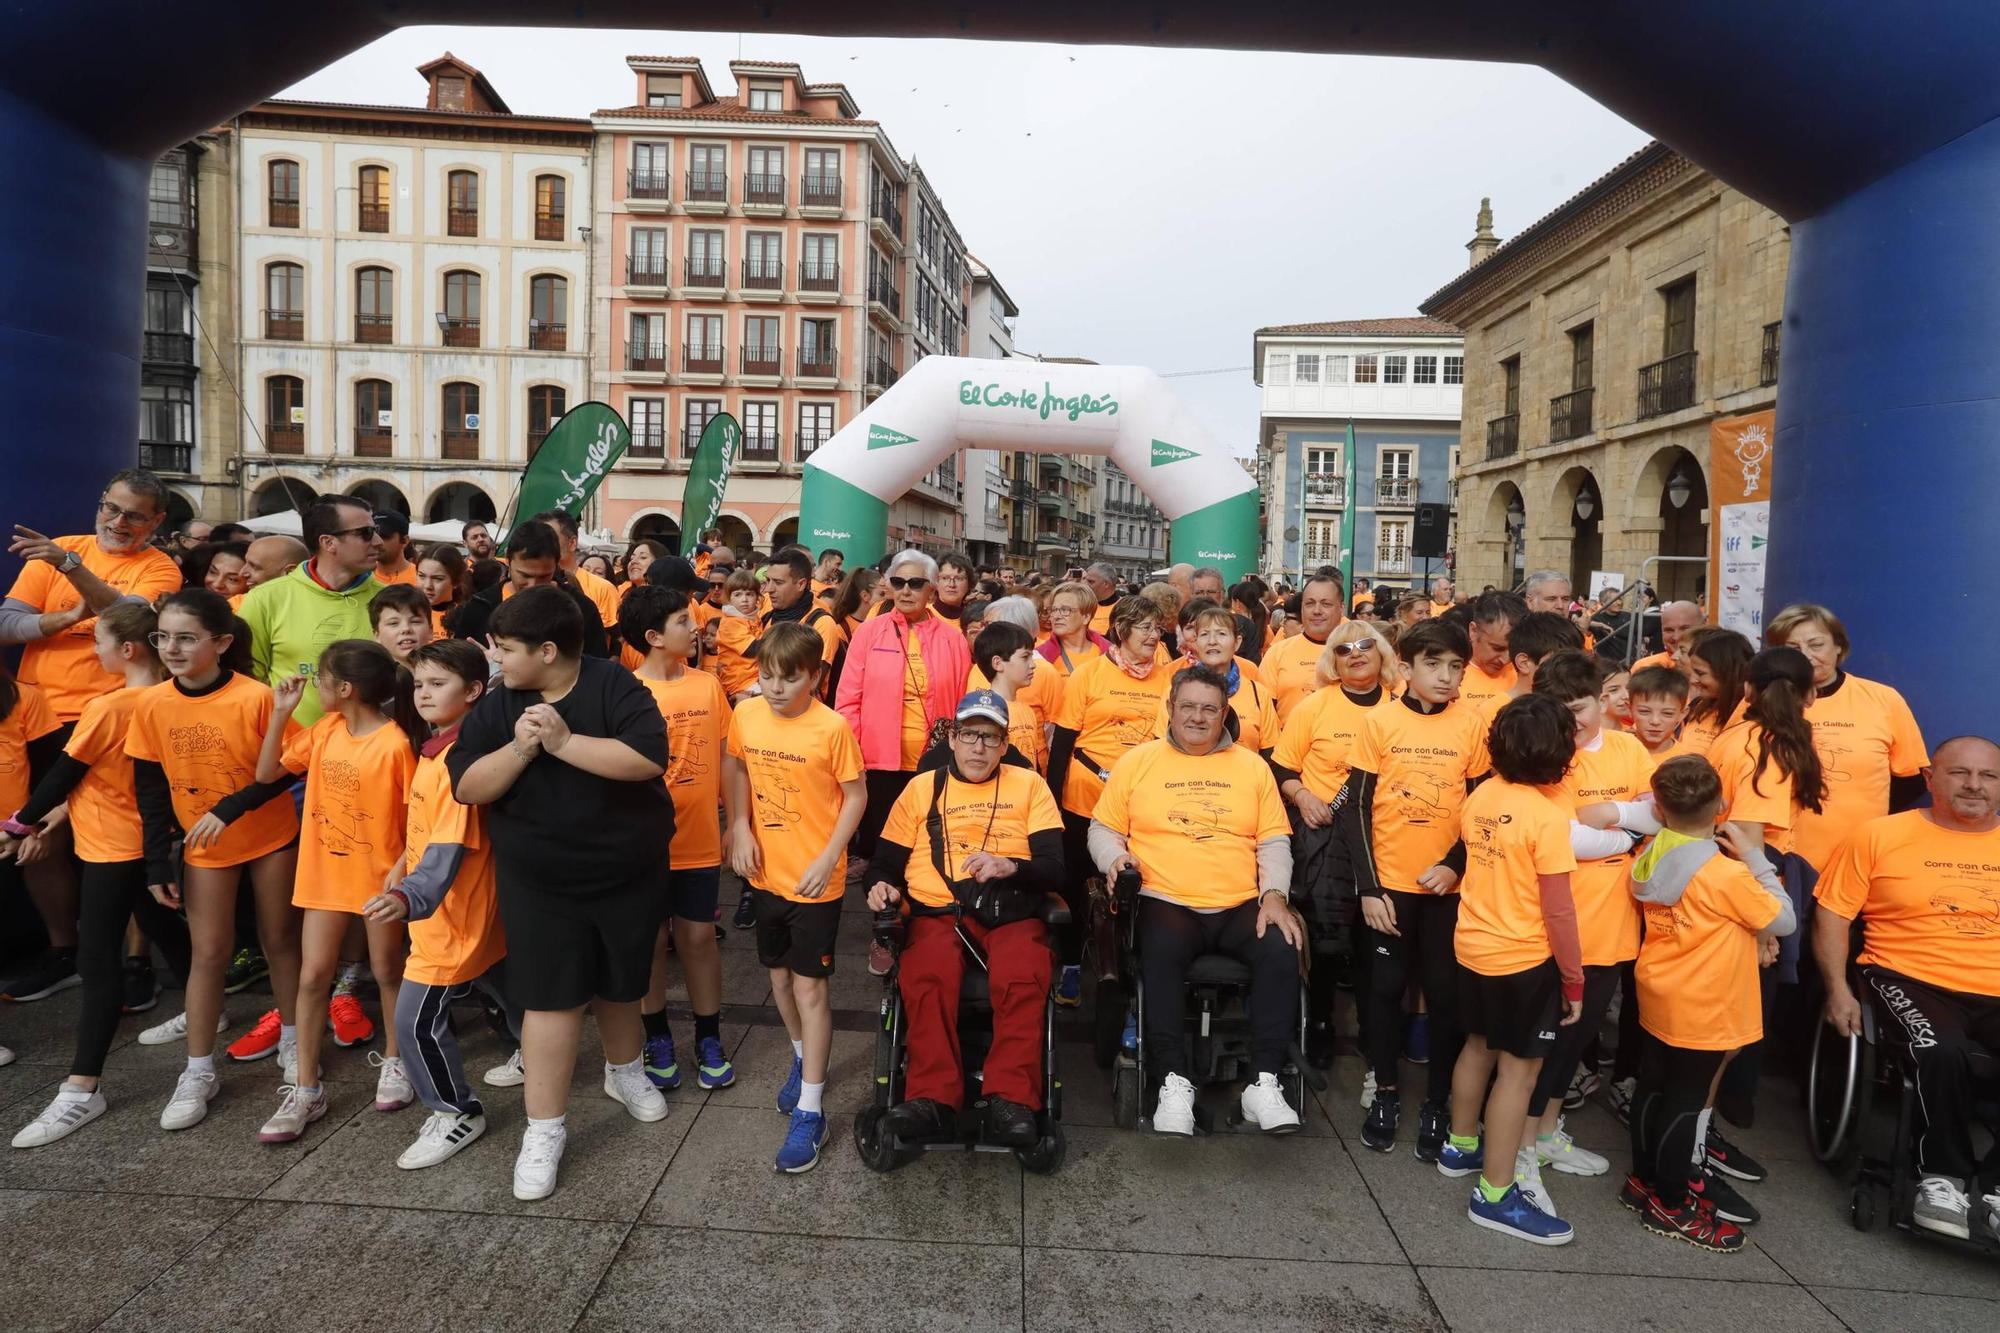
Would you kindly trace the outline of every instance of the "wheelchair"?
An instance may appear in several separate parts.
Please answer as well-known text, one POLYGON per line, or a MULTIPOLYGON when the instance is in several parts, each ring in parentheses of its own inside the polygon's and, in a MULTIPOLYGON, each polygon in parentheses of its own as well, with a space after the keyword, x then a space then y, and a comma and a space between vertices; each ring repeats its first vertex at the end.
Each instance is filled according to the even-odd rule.
MULTIPOLYGON (((1850 1220, 1855 1229, 1866 1232, 1888 1225, 1935 1239, 1957 1240, 1914 1226, 1913 1213, 1918 1176, 1915 1149, 1920 1111, 1913 1063, 1904 1052, 1884 1048, 1876 997, 1854 966, 1849 969, 1849 986, 1861 1002, 1861 1033, 1844 1037, 1819 1020, 1806 1078, 1809 1143, 1815 1157, 1842 1178, 1851 1179, 1850 1220)), ((1972 1066, 1975 1099, 1971 1116, 1991 1133, 2000 1134, 2000 1054, 1974 1055, 1972 1066)), ((1957 1242, 2000 1252, 2000 1242, 1980 1223, 1976 1201, 1970 1241, 1957 1242)))
MULTIPOLYGON (((897 958, 885 980, 874 1053, 872 1102, 854 1120, 853 1135, 862 1162, 871 1170, 887 1173, 931 1152, 1013 1153, 1025 1169, 1041 1174, 1054 1173, 1066 1158, 1066 1139, 1060 1122, 1062 1090, 1056 1047, 1056 1011, 1053 988, 1045 999, 1043 1017, 1043 1105, 1036 1118, 1041 1137, 1032 1147, 1019 1148, 983 1141, 982 1065, 992 1037, 990 988, 983 958, 973 949, 961 983, 958 1026, 965 1085, 957 1139, 915 1144, 902 1142, 881 1123, 889 1111, 903 1101, 907 1068, 907 1016, 898 981, 903 918, 893 908, 874 917, 875 938, 897 958)), ((1070 921, 1069 909, 1059 893, 1045 895, 1036 915, 1052 933, 1070 921)))
MULTIPOLYGON (((1113 1123, 1122 1128, 1135 1128, 1157 1094, 1158 1079, 1146 1076, 1145 1017, 1148 1001, 1138 964, 1137 925, 1141 876, 1129 869, 1118 876, 1104 907, 1115 928, 1117 976, 1099 980, 1095 1041, 1099 1063, 1112 1069, 1113 1123), (1122 1050, 1121 1037, 1128 1012, 1136 1019, 1138 1039, 1134 1050, 1122 1050), (1108 1053, 1105 1033, 1112 1033, 1108 1053)), ((1250 1034, 1245 1009, 1251 978, 1250 968, 1231 956, 1210 954, 1195 958, 1187 971, 1184 1002, 1188 1007, 1189 1080, 1197 1087, 1252 1079, 1250 1034)), ((1327 1080, 1309 1067, 1303 1053, 1307 1024, 1305 985, 1301 978, 1294 1035, 1278 1078, 1284 1097, 1304 1120, 1307 1089, 1324 1090, 1327 1080)), ((1196 1134, 1213 1133, 1213 1112, 1197 1103, 1195 1115, 1196 1134)), ((1240 1109, 1232 1105, 1225 1124, 1232 1129, 1242 1122, 1240 1109)))

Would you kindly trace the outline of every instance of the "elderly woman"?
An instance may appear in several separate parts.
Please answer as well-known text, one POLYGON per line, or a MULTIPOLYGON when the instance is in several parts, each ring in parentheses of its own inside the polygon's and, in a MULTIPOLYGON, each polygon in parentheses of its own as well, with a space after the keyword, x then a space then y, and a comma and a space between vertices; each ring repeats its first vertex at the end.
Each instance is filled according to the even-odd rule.
POLYGON ((1132 750, 1112 774, 1098 801, 1088 834, 1092 860, 1108 878, 1136 868, 1142 881, 1137 930, 1139 962, 1146 991, 1144 1055, 1148 1071, 1162 1076, 1152 1123, 1156 1133, 1192 1135, 1195 1088, 1187 1078, 1184 985, 1189 965, 1204 954, 1235 957, 1252 971, 1248 1003, 1254 1076, 1241 1093, 1243 1117, 1266 1133, 1292 1133, 1301 1123, 1279 1086, 1295 1018, 1301 932, 1288 904, 1291 865, 1290 832, 1271 768, 1257 753, 1230 740, 1226 723, 1230 710, 1225 680, 1206 666, 1178 670, 1169 693, 1169 734, 1132 750))
POLYGON ((1863 821, 1915 807, 1924 792, 1923 770, 1930 762, 1918 724, 1902 695, 1890 686, 1846 673, 1842 668, 1852 646, 1844 624, 1830 609, 1813 603, 1785 607, 1765 627, 1766 646, 1789 646, 1801 652, 1812 666, 1815 695, 1805 710, 1828 786, 1822 812, 1799 811, 1794 831, 1796 852, 1824 872, 1837 848, 1863 821))
MULTIPOLYGON (((1292 810, 1294 865, 1293 891, 1311 928, 1317 954, 1337 953, 1351 931, 1358 906, 1344 842, 1337 833, 1331 804, 1346 784, 1351 753, 1368 712, 1389 705, 1401 676, 1394 652, 1378 630, 1363 621, 1348 621, 1331 633, 1317 665, 1319 688, 1305 697, 1290 717, 1271 757, 1282 795, 1292 810)), ((1308 1059, 1317 1069, 1331 1066, 1334 1045, 1333 1020, 1335 968, 1324 964, 1313 967, 1308 998, 1308 1059)))
MULTIPOLYGON (((1236 738, 1241 744, 1268 757, 1278 740, 1279 730, 1272 694, 1259 682, 1257 666, 1239 655, 1242 644, 1240 619, 1230 611, 1211 602, 1197 601, 1188 608, 1192 613, 1182 624, 1181 642, 1186 654, 1186 664, 1207 666, 1225 680, 1236 723, 1236 738)), ((1155 720, 1155 735, 1167 735, 1169 719, 1164 700, 1155 720)))
POLYGON ((1048 597, 1047 607, 1050 636, 1037 651, 1065 678, 1073 676, 1085 665, 1110 647, 1112 641, 1091 627, 1098 605, 1096 595, 1088 585, 1078 580, 1058 585, 1048 597))

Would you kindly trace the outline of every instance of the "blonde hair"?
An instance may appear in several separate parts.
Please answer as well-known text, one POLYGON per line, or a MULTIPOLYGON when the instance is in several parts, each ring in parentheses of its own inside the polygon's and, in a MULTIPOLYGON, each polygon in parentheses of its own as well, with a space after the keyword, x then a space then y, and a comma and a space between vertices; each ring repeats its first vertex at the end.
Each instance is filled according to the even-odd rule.
POLYGON ((1087 616, 1094 614, 1099 604, 1097 596, 1089 586, 1081 581, 1069 581, 1057 585, 1048 596, 1048 603, 1051 609, 1058 598, 1068 598, 1073 599, 1081 613, 1087 616))
POLYGON ((1793 633, 1815 623, 1828 634, 1838 654, 1836 665, 1843 664, 1851 650, 1851 642, 1845 625, 1835 613, 1823 605, 1801 603, 1787 606, 1769 620, 1765 630, 1766 646, 1787 646, 1793 633))
POLYGON ((1402 676, 1397 656, 1391 649, 1391 641, 1381 628, 1369 622, 1349 619, 1331 633, 1316 664, 1316 680, 1320 688, 1339 683, 1334 646, 1370 639, 1374 640, 1373 651, 1378 661, 1378 684, 1386 692, 1391 692, 1401 682, 1402 676))
POLYGON ((1137 595, 1159 607, 1163 620, 1170 624, 1176 619, 1182 606, 1182 599, 1178 589, 1168 582, 1153 582, 1143 586, 1137 595))

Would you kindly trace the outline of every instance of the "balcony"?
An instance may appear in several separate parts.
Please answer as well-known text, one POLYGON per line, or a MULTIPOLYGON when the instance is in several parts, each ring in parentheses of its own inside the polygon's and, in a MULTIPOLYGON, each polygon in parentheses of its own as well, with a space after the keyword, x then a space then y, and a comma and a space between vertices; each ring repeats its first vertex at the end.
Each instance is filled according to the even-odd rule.
POLYGON ((629 286, 665 289, 670 286, 671 274, 669 263, 664 256, 628 256, 624 283, 629 286))
POLYGON ((744 200, 743 206, 747 210, 754 208, 773 208, 782 210, 786 202, 786 180, 782 174, 760 173, 752 172, 745 175, 744 200))
POLYGON ((193 471, 193 445, 185 443, 140 441, 139 447, 138 466, 157 472, 188 473, 193 471))
POLYGON ((827 443, 832 437, 832 432, 826 431, 801 429, 796 435, 795 454, 800 463, 827 443))
POLYGON ((267 423, 264 439, 268 453, 299 456, 304 454, 304 426, 298 425, 267 423))
POLYGON ((843 205, 842 179, 839 174, 808 173, 802 179, 801 209, 840 209, 843 205))
POLYGON ((535 239, 545 241, 562 241, 565 237, 565 217, 560 214, 537 214, 534 226, 535 239))
POLYGON ((1338 565, 1340 557, 1340 550, 1336 544, 1322 543, 1308 543, 1302 547, 1302 561, 1305 566, 1316 567, 1323 565, 1338 565))
POLYGON ((626 348, 625 369, 629 371, 657 373, 664 373, 666 369, 667 352, 665 342, 628 342, 626 348))
POLYGON ((567 346, 566 323, 530 320, 528 344, 531 350, 552 351, 565 351, 567 346))
POLYGON ((439 319, 444 347, 477 348, 481 345, 480 336, 480 319, 476 317, 445 317, 439 319))
POLYGON ((775 344, 763 345, 749 344, 742 349, 742 373, 746 376, 780 377, 782 373, 782 350, 775 344))
POLYGON ((384 345, 393 343, 393 315, 375 314, 357 314, 355 318, 354 341, 360 344, 384 345))
POLYGON ((870 304, 884 312, 893 320, 901 320, 901 294, 886 275, 879 272, 871 276, 868 294, 870 304))
POLYGON ((684 284, 688 287, 719 291, 725 287, 726 281, 725 267, 721 258, 690 258, 684 262, 684 284))
POLYGON ((1376 501, 1378 506, 1405 507, 1413 506, 1417 502, 1420 491, 1420 479, 1415 477, 1379 476, 1376 483, 1376 501))
POLYGON ((897 371, 885 360, 878 357, 872 363, 869 371, 867 383, 879 389, 885 389, 894 385, 899 377, 897 371))
POLYGON ((747 259, 742 262, 742 286, 745 291, 780 292, 783 286, 784 269, 781 261, 771 260, 747 259))
POLYGON ((1637 416, 1645 419, 1693 407, 1695 400, 1695 375, 1698 352, 1686 351, 1640 368, 1637 416))
POLYGON ((1514 456, 1518 451, 1519 413, 1514 413, 1489 420, 1488 424, 1486 456, 1489 460, 1514 456))
POLYGON ((368 205, 364 204, 359 206, 357 222, 358 230, 367 233, 388 233, 390 229, 390 209, 385 205, 368 205))
POLYGON ((1587 387, 1551 399, 1549 437, 1551 444, 1588 435, 1593 429, 1593 412, 1594 388, 1587 387))
POLYGON ((388 458, 393 456, 393 428, 379 427, 355 427, 352 451, 357 458, 388 458))
POLYGON ((268 225, 272 227, 297 228, 300 224, 300 205, 297 199, 286 200, 273 198, 268 201, 268 225))
POLYGON ((823 345, 803 348, 799 352, 796 375, 801 378, 836 378, 838 373, 838 357, 836 348, 823 345))
POLYGON ((670 198, 670 177, 666 171, 635 170, 628 171, 626 200, 648 203, 666 204, 670 198))
POLYGON ((144 335, 143 360, 149 363, 162 363, 180 365, 191 365, 193 358, 193 336, 186 333, 147 331, 144 335))
POLYGON ((474 207, 463 207, 453 206, 447 208, 447 234, 451 236, 466 237, 476 237, 478 233, 478 209, 474 207))
POLYGON ((478 430, 446 429, 441 432, 441 458, 454 461, 477 461, 480 457, 480 438, 478 430))
POLYGON ((1408 547, 1399 545, 1386 545, 1377 547, 1375 567, 1378 574, 1406 574, 1410 572, 1410 559, 1408 547))
POLYGON ((879 188, 872 197, 870 213, 871 221, 882 226, 900 248, 903 234, 903 216, 893 191, 879 188))
POLYGON ((1339 472, 1306 472, 1304 479, 1304 492, 1307 503, 1328 507, 1340 507, 1345 501, 1345 476, 1339 472))
POLYGON ((681 456, 684 460, 692 458, 696 451, 705 427, 701 426, 685 426, 681 432, 682 446, 681 456))
POLYGON ((690 342, 684 347, 683 372, 690 374, 719 375, 723 374, 724 354, 721 343, 701 342, 690 342))
POLYGON ((303 311, 295 310, 265 310, 264 315, 264 338, 274 340, 303 341, 303 311))
POLYGON ((634 427, 628 451, 628 456, 659 459, 664 457, 666 434, 663 427, 656 423, 634 427))
POLYGON ((798 286, 801 293, 820 293, 837 294, 839 290, 839 266, 837 262, 820 262, 807 261, 799 263, 798 286))
POLYGON ((1777 385, 1779 376, 1780 334, 1781 322, 1774 322, 1763 327, 1763 335, 1759 384, 1766 387, 1777 385))
POLYGON ((779 438, 776 432, 754 432, 746 431, 741 438, 739 460, 749 463, 777 464, 780 457, 779 438))
POLYGON ((688 173, 683 199, 684 204, 701 204, 726 206, 728 199, 727 176, 723 171, 693 170, 688 173))

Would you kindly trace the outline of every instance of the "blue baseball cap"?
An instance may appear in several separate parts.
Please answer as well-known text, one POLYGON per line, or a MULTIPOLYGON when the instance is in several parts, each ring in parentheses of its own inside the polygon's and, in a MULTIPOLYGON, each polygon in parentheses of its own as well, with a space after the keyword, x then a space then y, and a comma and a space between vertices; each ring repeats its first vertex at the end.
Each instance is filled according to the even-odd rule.
POLYGON ((1005 731, 1009 725, 1009 708, 1006 700, 993 690, 976 690, 966 694, 959 703, 956 713, 956 721, 963 722, 977 718, 983 718, 992 721, 1005 731))

